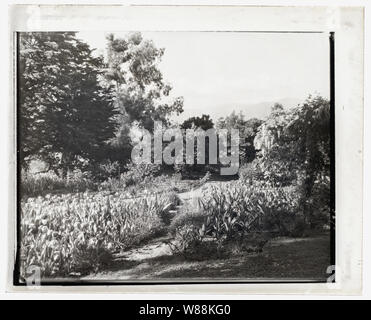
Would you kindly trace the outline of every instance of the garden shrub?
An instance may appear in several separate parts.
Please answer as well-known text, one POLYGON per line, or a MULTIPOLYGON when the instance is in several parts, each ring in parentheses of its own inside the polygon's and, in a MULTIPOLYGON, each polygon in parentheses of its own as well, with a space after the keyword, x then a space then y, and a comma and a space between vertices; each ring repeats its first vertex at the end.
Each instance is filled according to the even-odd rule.
POLYGON ((90 174, 77 170, 72 172, 68 173, 68 177, 64 179, 58 176, 54 172, 36 173, 31 173, 22 171, 21 176, 21 197, 34 197, 51 193, 62 193, 83 192, 89 190, 93 191, 97 189, 97 185, 90 174))
POLYGON ((262 181, 264 176, 264 174, 261 170, 260 166, 258 164, 257 160, 254 160, 254 161, 241 165, 239 169, 239 180, 246 184, 251 185, 252 185, 258 181, 262 181))
POLYGON ((204 224, 200 228, 189 222, 175 229, 173 241, 169 243, 170 247, 175 254, 181 254, 188 260, 197 260, 197 261, 213 259, 224 259, 232 256, 250 253, 261 253, 265 244, 269 241, 270 235, 261 236, 259 237, 250 235, 243 238, 224 239, 219 241, 213 237, 208 236, 206 233, 206 229, 204 224))
POLYGON ((122 174, 121 179, 125 180, 125 185, 128 186, 135 185, 139 183, 141 183, 148 180, 152 180, 155 176, 159 175, 161 168, 161 166, 156 164, 139 164, 129 163, 126 167, 127 171, 126 172, 122 174))
POLYGON ((260 230, 276 231, 281 235, 285 235, 289 236, 299 222, 299 225, 303 219, 299 204, 299 196, 296 187, 267 187, 256 195, 261 198, 260 205, 264 213, 260 222, 260 230))
POLYGON ((91 173, 89 172, 83 172, 79 170, 75 170, 75 171, 69 173, 68 177, 65 182, 65 188, 66 188, 68 192, 78 192, 93 191, 97 190, 97 185, 91 173))
POLYGON ((53 173, 33 174, 23 171, 22 170, 21 177, 21 196, 36 196, 64 188, 65 182, 53 173))
POLYGON ((97 177, 102 180, 105 180, 110 178, 117 177, 120 175, 120 165, 118 161, 112 161, 108 160, 104 162, 99 164, 98 169, 94 172, 96 177, 97 177))
POLYGON ((193 252, 198 249, 202 241, 203 235, 201 230, 192 224, 188 223, 180 226, 175 229, 174 237, 173 241, 169 242, 169 245, 173 253, 180 253, 186 256, 189 253, 193 252))
POLYGON ((157 194, 179 192, 188 190, 181 181, 181 178, 179 174, 165 175, 165 174, 157 176, 151 177, 148 176, 140 181, 134 184, 133 183, 130 177, 129 181, 130 181, 128 186, 128 180, 126 174, 121 174, 120 178, 110 178, 103 182, 99 186, 99 190, 104 191, 118 192, 118 191, 126 193, 129 197, 133 197, 153 195, 157 194))
POLYGON ((169 227, 169 232, 174 235, 175 234, 177 229, 183 226, 188 225, 192 225, 197 228, 201 228, 204 223, 206 222, 206 218, 205 214, 201 211, 197 211, 197 209, 190 207, 186 208, 182 207, 181 211, 173 218, 169 227))

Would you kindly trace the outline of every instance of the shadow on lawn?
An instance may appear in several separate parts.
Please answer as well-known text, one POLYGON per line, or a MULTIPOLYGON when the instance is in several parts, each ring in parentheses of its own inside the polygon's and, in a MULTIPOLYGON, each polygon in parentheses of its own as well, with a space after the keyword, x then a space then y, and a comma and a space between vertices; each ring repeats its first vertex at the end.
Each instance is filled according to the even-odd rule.
POLYGON ((101 273, 89 276, 90 280, 99 278, 115 280, 131 280, 135 279, 156 280, 164 279, 179 280, 197 279, 202 280, 226 279, 231 280, 264 279, 287 280, 302 280, 325 281, 328 276, 325 271, 330 264, 330 243, 328 233, 308 238, 293 239, 283 238, 274 239, 265 246, 263 252, 258 254, 242 254, 221 259, 205 257, 203 261, 187 260, 183 255, 161 256, 139 261, 117 260, 107 269, 101 273))

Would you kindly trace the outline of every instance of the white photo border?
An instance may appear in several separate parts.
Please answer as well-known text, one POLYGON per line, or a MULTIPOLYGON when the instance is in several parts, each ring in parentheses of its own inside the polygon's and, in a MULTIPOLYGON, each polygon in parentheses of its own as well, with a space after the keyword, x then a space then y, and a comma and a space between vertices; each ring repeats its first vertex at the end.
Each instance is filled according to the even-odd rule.
MULTIPOLYGON (((354 295, 360 294, 362 289, 362 219, 363 193, 363 74, 364 10, 360 7, 282 7, 236 6, 184 6, 66 5, 15 5, 10 8, 10 46, 11 56, 15 57, 15 32, 46 31, 202 31, 214 31, 295 32, 335 32, 335 122, 336 178, 336 283, 297 283, 195 284, 128 285, 110 286, 47 286, 39 288, 38 292, 57 292, 82 293, 87 292, 154 293, 271 294, 293 294, 354 295)), ((14 178, 10 182, 10 203, 8 221, 8 292, 32 292, 28 287, 13 286, 13 273, 15 257, 17 221, 16 200, 17 181, 16 176, 16 84, 15 80, 16 66, 14 58, 10 75, 11 127, 10 142, 13 151, 10 161, 10 169, 14 174, 14 178)))

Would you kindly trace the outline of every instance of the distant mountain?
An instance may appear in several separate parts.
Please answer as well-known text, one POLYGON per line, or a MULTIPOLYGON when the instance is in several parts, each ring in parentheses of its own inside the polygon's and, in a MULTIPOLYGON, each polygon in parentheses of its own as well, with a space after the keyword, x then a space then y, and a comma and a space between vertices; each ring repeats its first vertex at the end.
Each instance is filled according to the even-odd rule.
POLYGON ((229 109, 227 114, 230 114, 234 109, 236 113, 241 111, 245 115, 246 119, 253 118, 263 119, 268 116, 271 110, 272 106, 276 103, 280 103, 286 108, 291 108, 296 106, 302 102, 302 100, 293 98, 286 98, 275 101, 271 101, 263 102, 252 104, 240 105, 242 104, 236 104, 228 106, 224 106, 223 108, 217 108, 224 110, 224 115, 219 115, 223 117, 226 113, 226 110, 229 109))
POLYGON ((190 108, 185 107, 184 113, 178 116, 174 116, 173 119, 179 123, 180 123, 192 116, 200 116, 203 114, 208 114, 215 123, 220 117, 224 117, 230 114, 234 111, 239 114, 240 110, 245 115, 245 119, 255 118, 262 119, 266 118, 269 114, 273 105, 276 103, 280 103, 286 108, 290 108, 294 107, 303 102, 303 100, 294 98, 285 98, 274 101, 268 101, 252 104, 231 103, 212 106, 206 107, 201 107, 189 109, 190 108))

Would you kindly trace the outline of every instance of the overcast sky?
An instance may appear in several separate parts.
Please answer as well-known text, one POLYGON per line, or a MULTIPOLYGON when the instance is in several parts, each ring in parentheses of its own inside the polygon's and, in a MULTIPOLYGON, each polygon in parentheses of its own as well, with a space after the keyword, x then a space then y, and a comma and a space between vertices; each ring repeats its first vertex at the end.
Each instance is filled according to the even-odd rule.
MULTIPOLYGON (((214 119, 228 114, 235 110, 244 112, 248 118, 253 117, 264 118, 273 102, 282 102, 289 107, 302 101, 310 94, 319 94, 329 98, 329 42, 327 34, 269 33, 199 32, 143 32, 143 37, 154 41, 157 46, 166 48, 160 67, 166 81, 173 85, 173 96, 184 96, 184 112, 179 119, 180 121, 191 116, 209 114, 214 119)), ((103 53, 106 46, 105 33, 90 32, 80 32, 78 36, 89 43, 99 53, 103 53)), ((118 37, 126 35, 128 33, 112 32, 118 37)))

